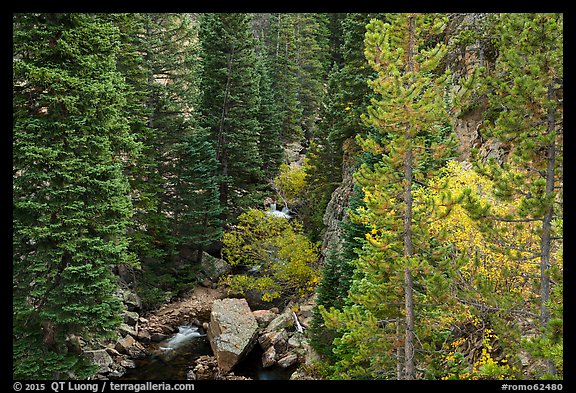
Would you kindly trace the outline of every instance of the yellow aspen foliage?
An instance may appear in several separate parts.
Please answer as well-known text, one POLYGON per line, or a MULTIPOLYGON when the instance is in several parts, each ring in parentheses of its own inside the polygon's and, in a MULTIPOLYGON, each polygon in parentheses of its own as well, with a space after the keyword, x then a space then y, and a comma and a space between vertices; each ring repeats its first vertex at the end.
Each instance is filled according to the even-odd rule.
MULTIPOLYGON (((461 336, 451 336, 444 342, 440 358, 440 369, 446 370, 441 379, 507 379, 519 372, 517 366, 509 364, 508 355, 517 355, 502 349, 504 335, 510 333, 500 326, 497 334, 486 321, 502 318, 505 325, 537 313, 538 305, 538 286, 540 251, 540 231, 543 223, 538 220, 523 220, 518 213, 522 202, 521 197, 505 199, 497 198, 495 185, 488 177, 483 176, 455 161, 449 161, 437 177, 431 179, 426 187, 418 189, 414 194, 416 200, 427 206, 434 206, 435 212, 429 212, 429 235, 451 250, 453 262, 452 294, 460 304, 454 306, 454 314, 444 315, 438 323, 448 329, 455 326, 462 332, 466 326, 472 327, 461 336), (486 216, 484 220, 478 220, 466 206, 462 194, 472 198, 486 216), (435 202, 429 205, 423 202, 430 199, 435 202), (489 229, 483 226, 487 221, 491 222, 489 229)), ((562 260, 561 249, 551 255, 556 260, 562 260)), ((505 345, 518 345, 509 342, 505 345)))
POLYGON ((431 235, 436 236, 444 231, 443 242, 452 245, 455 253, 468 258, 469 262, 463 265, 460 271, 461 280, 473 288, 480 281, 491 284, 493 293, 516 293, 529 302, 534 289, 532 280, 538 276, 539 240, 535 233, 536 227, 541 224, 536 221, 515 223, 505 222, 498 222, 494 224, 499 233, 498 244, 494 244, 494 238, 488 238, 485 232, 481 230, 478 221, 471 218, 467 210, 461 204, 446 204, 446 194, 458 195, 467 190, 484 205, 490 205, 490 210, 494 216, 502 217, 513 216, 519 206, 520 200, 500 201, 494 195, 494 184, 488 179, 479 175, 472 169, 465 169, 460 162, 450 161, 442 171, 442 175, 431 180, 428 188, 419 190, 435 200, 439 210, 438 214, 441 218, 431 222, 430 227, 431 235), (442 209, 451 209, 451 214, 445 215, 442 209))

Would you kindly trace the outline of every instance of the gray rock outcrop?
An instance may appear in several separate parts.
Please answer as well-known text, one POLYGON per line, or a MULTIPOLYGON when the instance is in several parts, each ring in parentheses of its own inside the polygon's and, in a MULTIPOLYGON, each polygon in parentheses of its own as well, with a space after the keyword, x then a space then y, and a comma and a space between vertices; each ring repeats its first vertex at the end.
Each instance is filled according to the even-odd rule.
POLYGON ((258 324, 245 299, 241 299, 225 298, 227 299, 215 300, 212 305, 209 327, 207 334, 210 344, 217 361, 219 368, 226 372, 230 371, 238 362, 252 347, 255 342, 258 329, 258 324))
POLYGON ((335 189, 327 206, 323 218, 323 222, 326 229, 323 238, 321 250, 324 257, 331 252, 339 252, 342 247, 342 234, 343 230, 341 224, 343 220, 347 219, 346 211, 348 207, 348 199, 353 190, 353 170, 348 161, 344 158, 342 167, 343 176, 342 183, 335 189))

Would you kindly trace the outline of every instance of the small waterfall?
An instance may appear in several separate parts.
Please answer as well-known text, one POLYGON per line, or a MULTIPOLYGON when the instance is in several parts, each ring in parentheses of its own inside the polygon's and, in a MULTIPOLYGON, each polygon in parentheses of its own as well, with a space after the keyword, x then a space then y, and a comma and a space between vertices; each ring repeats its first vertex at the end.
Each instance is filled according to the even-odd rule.
POLYGON ((167 350, 172 350, 177 348, 187 343, 194 338, 199 337, 203 337, 207 335, 202 333, 201 333, 198 326, 192 325, 187 325, 178 327, 178 333, 169 339, 165 341, 160 344, 160 349, 167 350))

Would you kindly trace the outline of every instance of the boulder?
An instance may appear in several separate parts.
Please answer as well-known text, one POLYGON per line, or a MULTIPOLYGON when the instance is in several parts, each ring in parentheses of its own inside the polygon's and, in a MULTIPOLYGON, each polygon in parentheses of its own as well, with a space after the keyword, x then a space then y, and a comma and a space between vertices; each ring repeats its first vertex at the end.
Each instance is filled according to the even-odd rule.
POLYGON ((283 312, 275 317, 268 325, 265 330, 267 332, 271 332, 284 330, 286 328, 293 327, 294 323, 293 313, 290 307, 286 307, 283 312))
POLYGON ((222 276, 230 272, 232 266, 222 259, 216 258, 205 252, 204 252, 202 257, 202 261, 200 265, 200 269, 202 274, 212 282, 216 282, 222 276))
POLYGON ((316 304, 306 304, 299 307, 299 315, 304 319, 309 319, 313 317, 313 312, 315 305, 316 304))
POLYGON ((316 378, 307 374, 305 370, 301 369, 297 369, 290 377, 290 380, 316 380, 316 378))
POLYGON ((137 311, 141 309, 142 305, 140 297, 134 292, 128 289, 123 289, 122 292, 122 298, 124 303, 129 311, 137 311))
POLYGON ((265 327, 276 317, 276 313, 270 310, 254 310, 253 313, 259 326, 261 327, 265 327))
POLYGON ((291 348, 298 348, 303 347, 303 341, 305 341, 305 339, 303 335, 301 334, 294 334, 293 336, 289 338, 288 342, 288 346, 291 348))
POLYGON ((151 334, 146 330, 139 330, 137 334, 137 339, 143 343, 146 344, 150 343, 151 339, 151 334))
POLYGON ((119 352, 119 353, 128 354, 130 347, 132 347, 136 342, 136 341, 133 336, 129 335, 119 340, 118 341, 115 346, 115 350, 119 352))
POLYGON ((134 360, 130 359, 121 358, 119 362, 119 365, 125 368, 129 368, 133 369, 136 368, 136 365, 134 360))
POLYGON ((271 346, 263 353, 262 358, 262 365, 264 368, 269 367, 275 364, 276 362, 276 351, 274 347, 275 346, 271 346))
POLYGON ((169 336, 163 333, 155 333, 151 334, 150 340, 153 342, 160 342, 166 340, 169 336))
POLYGON ((137 336, 137 333, 134 327, 130 326, 125 323, 123 323, 118 327, 118 331, 121 336, 137 336))
POLYGON ((97 373, 101 374, 110 372, 114 362, 112 358, 105 349, 101 349, 95 350, 84 351, 83 356, 84 356, 93 363, 99 367, 97 373))
POLYGON ((135 326, 137 323, 139 319, 139 315, 137 312, 133 311, 125 311, 123 316, 124 318, 124 323, 125 323, 130 326, 135 326))
POLYGON ((280 330, 282 331, 268 332, 263 333, 259 336, 258 341, 261 347, 265 351, 271 347, 275 347, 277 353, 281 353, 285 351, 287 347, 287 342, 289 339, 288 333, 284 330, 280 330))
POLYGON ((290 353, 285 356, 277 361, 278 365, 283 368, 287 368, 291 366, 297 362, 298 358, 296 354, 290 353))
POLYGON ((135 340, 133 336, 129 335, 117 341, 115 345, 115 349, 120 353, 125 354, 132 358, 142 358, 146 356, 146 351, 144 347, 139 342, 135 340))
POLYGON ((255 341, 258 328, 257 322, 245 299, 241 299, 225 298, 227 299, 215 300, 212 305, 209 327, 207 334, 210 344, 217 361, 219 368, 226 372, 230 371, 238 362, 252 347, 255 341))
POLYGON ((203 355, 195 360, 195 365, 190 368, 187 374, 187 380, 248 380, 251 379, 243 376, 237 376, 232 372, 228 373, 222 371, 219 367, 215 357, 207 355, 203 355))

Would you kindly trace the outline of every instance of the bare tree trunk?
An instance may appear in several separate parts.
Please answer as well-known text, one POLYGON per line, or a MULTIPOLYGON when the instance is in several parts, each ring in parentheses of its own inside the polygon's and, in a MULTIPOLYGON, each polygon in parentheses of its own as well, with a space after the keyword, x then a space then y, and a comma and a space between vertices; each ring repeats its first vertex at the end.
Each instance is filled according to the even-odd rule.
MULTIPOLYGON (((226 206, 228 202, 228 185, 227 181, 228 169, 228 154, 226 150, 226 138, 224 130, 225 117, 228 111, 228 103, 230 91, 231 79, 232 63, 235 53, 234 47, 228 57, 227 80, 225 90, 218 133, 217 146, 216 152, 218 161, 221 162, 223 179, 220 184, 220 201, 222 206, 226 206)), ((225 213, 223 212, 220 219, 225 219, 225 213)))
MULTIPOLYGON (((404 379, 410 380, 414 378, 414 313, 412 272, 407 266, 404 271, 405 301, 405 312, 406 324, 405 328, 404 359, 405 364, 404 379)), ((413 254, 412 233, 411 227, 412 223, 412 194, 411 190, 413 181, 412 154, 411 138, 409 126, 407 126, 406 134, 407 144, 406 155, 404 163, 405 190, 404 195, 404 202, 406 207, 406 211, 404 217, 404 254, 406 258, 410 258, 413 254)), ((407 71, 411 74, 414 70, 414 56, 415 26, 414 15, 409 15, 409 36, 408 67, 407 71)))
MULTIPOLYGON (((397 370, 397 379, 401 381, 404 377, 404 366, 403 362, 404 354, 404 347, 400 345, 399 345, 396 350, 397 362, 396 366, 397 370)), ((396 324, 397 322, 396 329, 396 334, 399 339, 400 337, 400 331, 401 319, 397 317, 396 324)))
MULTIPOLYGON (((550 267, 551 241, 551 234, 553 214, 553 201, 550 201, 547 206, 542 225, 540 271, 540 278, 541 282, 540 295, 541 299, 540 312, 541 325, 545 328, 550 320, 550 311, 547 304, 550 298, 550 278, 547 273, 550 267)), ((546 190, 547 197, 553 194, 554 188, 554 174, 556 150, 555 139, 552 139, 547 148, 546 190)), ((548 110, 547 135, 553 134, 555 127, 555 109, 552 105, 548 110)), ((547 372, 551 374, 556 374, 556 368, 551 359, 546 359, 546 366, 547 372)), ((555 91, 551 83, 548 87, 548 99, 551 101, 555 99, 555 91)))

